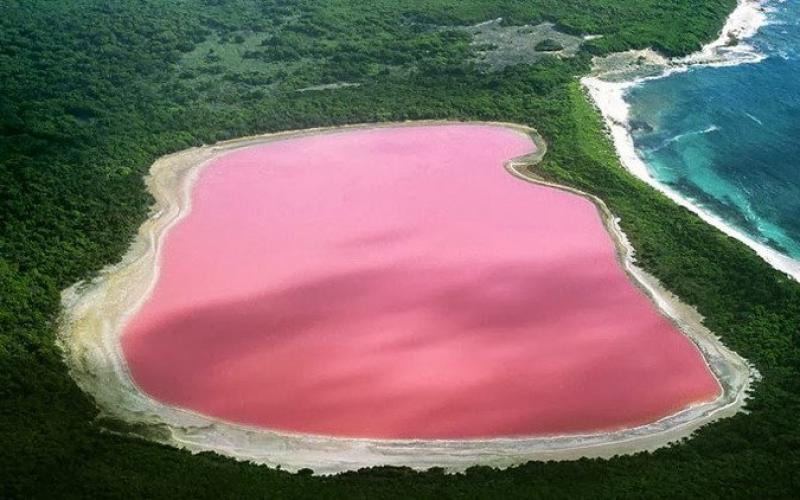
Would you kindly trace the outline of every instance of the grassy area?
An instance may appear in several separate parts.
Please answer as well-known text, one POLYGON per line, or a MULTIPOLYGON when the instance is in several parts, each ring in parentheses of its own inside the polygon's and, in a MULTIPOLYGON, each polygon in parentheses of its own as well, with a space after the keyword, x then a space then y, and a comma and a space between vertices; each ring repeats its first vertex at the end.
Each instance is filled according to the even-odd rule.
POLYGON ((512 65, 524 63, 531 64, 543 57, 551 57, 553 53, 558 52, 560 56, 571 57, 577 53, 584 41, 582 37, 563 33, 556 30, 551 23, 544 23, 533 26, 505 26, 502 19, 492 21, 464 29, 473 35, 473 47, 476 53, 475 59, 479 66, 484 65, 491 70, 498 70, 512 65))
POLYGON ((348 2, 175 0, 169 1, 76 0, 60 2, 8 0, 0 5, 0 443, 0 497, 332 497, 337 498, 450 497, 790 496, 798 491, 800 387, 800 286, 770 269, 749 249, 712 228, 628 174, 618 162, 598 116, 575 80, 588 71, 591 53, 654 46, 669 54, 683 54, 714 38, 735 0, 535 0, 530 2, 461 0, 348 2), (764 376, 746 413, 707 427, 687 443, 653 453, 615 459, 529 464, 505 471, 477 468, 457 476, 382 468, 324 478, 294 475, 206 454, 198 456, 105 431, 90 400, 71 382, 54 341, 60 290, 120 258, 150 204, 141 179, 155 157, 190 146, 255 133, 335 124, 425 118, 473 119, 517 122, 537 127, 549 143, 549 154, 539 168, 548 177, 599 195, 620 218, 644 266, 707 317, 707 323, 732 348, 755 363, 764 376), (574 58, 544 58, 533 65, 516 65, 484 74, 470 62, 475 53, 461 27, 499 17, 518 25, 550 21, 569 33, 605 35, 585 44, 574 58), (345 81, 361 85, 298 93, 299 88, 345 81), (242 58, 246 49, 264 53, 257 58, 242 58), (212 46, 220 59, 205 58, 212 46))

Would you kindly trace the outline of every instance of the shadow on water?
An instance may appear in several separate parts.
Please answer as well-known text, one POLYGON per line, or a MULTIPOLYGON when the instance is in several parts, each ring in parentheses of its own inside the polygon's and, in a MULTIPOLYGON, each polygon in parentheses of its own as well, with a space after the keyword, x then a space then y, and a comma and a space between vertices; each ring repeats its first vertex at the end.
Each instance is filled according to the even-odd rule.
MULTIPOLYGON (((398 437, 415 428, 415 438, 451 432, 458 437, 473 429, 485 436, 500 431, 508 435, 529 432, 531 420, 544 429, 561 429, 560 415, 567 411, 581 416, 591 409, 595 423, 614 423, 620 419, 614 408, 640 397, 642 380, 653 381, 671 360, 669 354, 652 366, 630 365, 631 341, 663 328, 664 319, 654 313, 642 321, 631 321, 624 332, 603 332, 602 322, 620 325, 632 300, 647 300, 631 285, 622 288, 607 272, 593 272, 594 255, 581 264, 572 256, 543 270, 526 263, 510 262, 478 271, 403 263, 317 277, 283 289, 268 289, 244 299, 212 304, 176 313, 132 332, 125 353, 141 386, 159 399, 237 421, 320 432, 336 428, 354 428, 368 435, 376 429, 398 437), (620 376, 612 390, 586 394, 595 384, 617 370, 620 376), (508 404, 508 393, 542 399, 542 404, 508 404), (614 347, 617 336, 624 349, 614 347), (530 381, 532 371, 541 379, 530 381)), ((690 374, 677 374, 664 384, 674 384, 676 392, 689 382, 690 374)), ((402 234, 376 235, 381 244, 402 234)), ((587 424, 578 416, 578 426, 587 424)))

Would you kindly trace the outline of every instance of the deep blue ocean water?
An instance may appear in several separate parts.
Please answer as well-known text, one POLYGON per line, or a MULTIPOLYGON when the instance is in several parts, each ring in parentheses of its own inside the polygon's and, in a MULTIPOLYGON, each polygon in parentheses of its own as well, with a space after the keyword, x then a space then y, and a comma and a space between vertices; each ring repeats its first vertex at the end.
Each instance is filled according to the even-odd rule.
POLYGON ((654 177, 752 237, 796 259, 800 259, 800 1, 770 2, 769 21, 749 43, 767 58, 760 63, 723 67, 698 67, 660 79, 645 82, 630 91, 625 99, 631 104, 631 119, 646 122, 653 129, 634 132, 635 146, 654 177))

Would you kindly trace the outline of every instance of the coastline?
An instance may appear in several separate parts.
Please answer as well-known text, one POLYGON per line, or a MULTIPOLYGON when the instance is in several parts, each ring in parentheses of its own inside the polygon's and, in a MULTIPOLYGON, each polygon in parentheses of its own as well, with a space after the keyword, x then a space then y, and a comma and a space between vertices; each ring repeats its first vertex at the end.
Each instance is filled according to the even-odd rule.
POLYGON ((546 146, 534 129, 507 123, 467 122, 506 127, 532 137, 538 150, 527 157, 510 160, 505 167, 518 178, 568 191, 586 197, 595 204, 617 249, 617 257, 629 276, 672 321, 695 343, 722 388, 720 396, 713 401, 697 404, 652 423, 616 431, 582 435, 461 440, 386 440, 338 438, 277 432, 223 422, 155 401, 142 393, 130 377, 118 343, 124 325, 146 299, 158 277, 158 256, 166 233, 191 210, 191 189, 200 171, 215 157, 234 149, 311 134, 332 133, 362 128, 449 124, 460 122, 424 121, 310 129, 243 138, 175 153, 156 160, 145 182, 156 201, 151 217, 141 225, 136 239, 121 262, 106 269, 91 284, 77 283, 62 293, 63 311, 59 340, 72 376, 83 390, 93 396, 102 415, 131 425, 126 432, 195 452, 216 451, 235 458, 295 470, 308 467, 319 473, 333 473, 380 465, 408 466, 419 470, 441 465, 449 471, 461 471, 476 464, 505 467, 533 460, 566 460, 584 457, 607 457, 656 449, 691 435, 699 427, 739 411, 744 405, 752 381, 759 375, 745 360, 723 346, 717 337, 702 326, 702 316, 661 287, 656 279, 635 266, 633 251, 613 216, 600 199, 571 188, 544 182, 528 171, 546 154, 546 146))
POLYGON ((800 262, 754 239, 718 216, 704 209, 696 203, 670 187, 661 183, 651 175, 646 164, 636 152, 629 122, 630 105, 623 99, 629 89, 646 81, 663 78, 675 73, 687 71, 694 66, 729 66, 763 61, 764 57, 743 41, 757 33, 760 28, 768 22, 765 6, 768 0, 739 0, 737 8, 728 18, 718 38, 705 46, 699 51, 686 57, 669 60, 649 50, 631 52, 616 56, 616 68, 609 69, 609 63, 595 59, 593 75, 581 78, 581 83, 602 115, 620 160, 624 167, 634 175, 667 196, 673 201, 697 214, 702 220, 747 245, 774 268, 800 281, 800 262), (646 71, 637 71, 634 61, 646 61, 646 71), (730 40, 738 41, 735 46, 728 46, 730 40))

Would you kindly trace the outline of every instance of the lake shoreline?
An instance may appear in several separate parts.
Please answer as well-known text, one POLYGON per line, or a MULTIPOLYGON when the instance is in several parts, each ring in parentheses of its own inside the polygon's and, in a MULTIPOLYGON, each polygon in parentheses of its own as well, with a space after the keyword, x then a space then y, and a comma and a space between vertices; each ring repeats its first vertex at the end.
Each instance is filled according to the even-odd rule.
POLYGON ((546 154, 546 145, 534 130, 520 125, 477 122, 426 121, 378 124, 301 130, 243 138, 179 152, 156 160, 145 183, 157 202, 149 219, 142 225, 136 239, 121 263, 104 270, 99 278, 88 284, 79 283, 64 291, 62 301, 64 308, 59 339, 72 375, 83 390, 93 396, 103 416, 135 426, 137 435, 197 452, 214 451, 237 458, 293 470, 308 467, 320 473, 334 473, 376 465, 395 465, 423 469, 441 465, 449 471, 460 471, 477 464, 505 467, 533 460, 566 460, 584 457, 605 457, 656 449, 691 435, 696 429, 719 418, 735 414, 744 406, 751 383, 759 375, 746 361, 723 346, 716 336, 703 327, 701 315, 659 286, 657 280, 635 267, 633 251, 612 215, 599 199, 568 187, 547 183, 531 175, 530 169, 546 154), (565 190, 584 196, 595 204, 617 248, 618 259, 633 280, 696 345, 723 389, 716 400, 690 407, 650 424, 617 431, 584 435, 458 440, 387 440, 338 438, 277 432, 223 422, 155 401, 142 393, 130 377, 118 342, 124 325, 148 297, 158 276, 158 255, 166 233, 191 210, 191 188, 200 171, 218 155, 247 146, 315 134, 367 128, 467 123, 500 125, 531 136, 537 147, 536 154, 507 163, 508 172, 525 180, 565 190))

